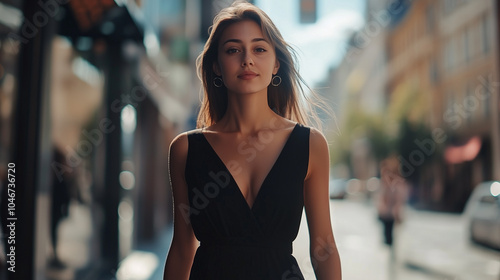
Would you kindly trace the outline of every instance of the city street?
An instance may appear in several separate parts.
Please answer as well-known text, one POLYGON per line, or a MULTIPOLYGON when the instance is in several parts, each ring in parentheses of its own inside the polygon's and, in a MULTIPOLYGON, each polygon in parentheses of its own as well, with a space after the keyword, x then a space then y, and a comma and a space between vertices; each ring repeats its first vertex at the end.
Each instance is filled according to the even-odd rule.
MULTIPOLYGON (((311 218, 330 230, 324 206, 331 205, 331 222, 341 262, 334 265, 343 280, 500 280, 500 109, 500 1, 433 0, 273 0, 22 1, 0 0, 0 201, 4 242, 0 246, 0 280, 153 280, 182 278, 178 275, 192 266, 191 252, 182 252, 188 261, 184 268, 175 260, 165 263, 173 237, 174 211, 190 224, 207 248, 200 248, 196 265, 204 276, 194 278, 266 278, 260 270, 280 267, 281 253, 291 259, 286 224, 298 218, 296 203, 304 200, 319 205, 311 218), (323 180, 329 192, 323 199, 300 192, 304 171, 311 185, 323 180), (177 189, 190 193, 186 199, 173 198, 177 189), (397 220, 393 239, 384 229, 392 229, 391 216, 397 220), (418 209, 435 209, 443 212, 421 211, 407 205, 407 200, 418 209), (473 243, 472 238, 498 249, 492 249, 473 243), (457 215, 468 201, 466 213, 457 215), (270 189, 258 195, 267 182, 270 189)), ((314 234, 311 247, 305 210, 292 250, 305 279, 317 280, 313 269, 332 252, 332 237, 314 234)), ((273 280, 295 280, 296 263, 278 272, 273 280)))
MULTIPOLYGON (((381 223, 376 219, 375 209, 371 203, 364 200, 347 200, 331 200, 331 207, 332 224, 342 263, 343 279, 352 280, 463 280, 500 280, 500 252, 485 249, 472 244, 468 240, 466 221, 461 215, 412 210, 410 207, 406 209, 404 223, 397 227, 395 243, 396 247, 395 260, 391 263, 391 252, 383 243, 381 223)), ((293 245, 294 250, 293 254, 297 260, 302 271, 307 280, 315 280, 309 256, 309 238, 306 219, 304 214, 299 234, 293 245)), ((169 245, 172 232, 168 229, 155 244, 142 248, 142 250, 155 252, 159 261, 154 273, 151 277, 142 279, 156 280, 161 278, 165 256, 165 250, 169 245)))
MULTIPOLYGON (((465 219, 459 215, 417 211, 407 208, 404 223, 397 228, 395 244, 396 249, 394 262, 391 262, 390 250, 383 244, 382 231, 381 225, 377 219, 375 209, 372 204, 363 200, 331 200, 331 207, 333 230, 342 260, 343 278, 351 280, 362 279, 382 280, 389 279, 419 280, 428 279, 493 279, 498 280, 500 275, 500 253, 476 247, 468 242, 465 219)), ((304 274, 307 279, 315 279, 309 258, 309 243, 305 216, 304 215, 300 232, 294 244, 294 254, 304 274)))

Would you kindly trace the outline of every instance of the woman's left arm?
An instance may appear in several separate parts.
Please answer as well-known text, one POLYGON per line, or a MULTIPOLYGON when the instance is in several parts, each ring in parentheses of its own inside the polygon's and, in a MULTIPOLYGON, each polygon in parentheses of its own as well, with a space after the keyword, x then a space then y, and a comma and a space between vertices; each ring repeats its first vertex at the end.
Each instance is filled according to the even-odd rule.
POLYGON ((309 165, 304 185, 304 202, 310 236, 310 256, 317 280, 338 280, 342 279, 340 258, 333 235, 330 217, 329 180, 329 154, 327 142, 322 133, 315 129, 311 128, 310 140, 309 165))

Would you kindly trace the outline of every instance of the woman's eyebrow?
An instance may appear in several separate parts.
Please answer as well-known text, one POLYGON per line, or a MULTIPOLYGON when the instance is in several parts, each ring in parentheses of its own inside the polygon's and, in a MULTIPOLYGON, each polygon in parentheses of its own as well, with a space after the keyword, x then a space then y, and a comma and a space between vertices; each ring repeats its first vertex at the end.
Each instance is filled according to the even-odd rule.
MULTIPOLYGON (((224 44, 232 42, 235 43, 242 43, 242 40, 238 39, 229 39, 225 41, 222 45, 226 45, 224 44)), ((263 38, 255 38, 250 41, 252 42, 256 42, 263 41, 267 43, 267 40, 263 38)))

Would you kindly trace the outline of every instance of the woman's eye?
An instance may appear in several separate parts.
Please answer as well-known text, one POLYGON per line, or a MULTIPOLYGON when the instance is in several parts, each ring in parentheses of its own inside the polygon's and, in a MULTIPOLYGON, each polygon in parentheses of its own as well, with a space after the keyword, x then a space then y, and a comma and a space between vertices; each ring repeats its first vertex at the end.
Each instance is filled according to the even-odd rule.
POLYGON ((257 47, 256 52, 264 52, 267 50, 263 48, 258 48, 257 47))
POLYGON ((227 50, 226 49, 226 53, 231 54, 238 52, 238 49, 232 48, 227 50))

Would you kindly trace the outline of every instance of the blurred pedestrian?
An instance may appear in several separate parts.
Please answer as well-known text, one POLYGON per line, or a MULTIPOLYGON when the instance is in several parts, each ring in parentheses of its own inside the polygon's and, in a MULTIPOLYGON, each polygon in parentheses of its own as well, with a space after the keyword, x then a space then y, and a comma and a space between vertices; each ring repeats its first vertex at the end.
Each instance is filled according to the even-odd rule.
POLYGON ((391 247, 393 246, 394 232, 394 225, 403 222, 403 212, 408 193, 406 181, 401 175, 399 169, 399 160, 395 157, 390 157, 381 162, 381 183, 378 195, 378 204, 377 202, 378 217, 383 225, 384 243, 391 247))
MULTIPOLYGON (((61 221, 69 215, 70 195, 70 190, 74 174, 73 176, 69 171, 61 172, 63 174, 57 174, 55 170, 54 170, 52 178, 52 195, 51 218, 51 237, 53 252, 53 256, 50 262, 50 266, 54 268, 64 268, 65 266, 59 257, 58 252, 58 228, 61 221)), ((53 154, 53 162, 62 165, 66 165, 65 154, 58 147, 54 147, 53 154)))
POLYGON ((292 255, 292 242, 297 235, 304 206, 306 211, 310 235, 311 260, 318 280, 341 280, 340 259, 333 236, 330 217, 328 188, 329 170, 328 147, 324 136, 316 129, 308 127, 311 102, 304 109, 300 100, 311 100, 300 85, 302 80, 295 67, 292 50, 270 19, 262 10, 248 3, 239 2, 223 10, 216 16, 208 40, 197 64, 204 91, 204 97, 197 123, 198 129, 181 134, 173 140, 170 150, 170 174, 174 198, 174 235, 165 266, 164 279, 188 280, 237 279, 304 279, 296 260, 292 255))

